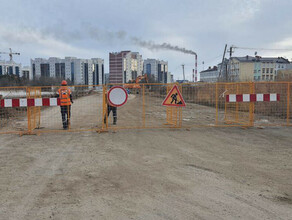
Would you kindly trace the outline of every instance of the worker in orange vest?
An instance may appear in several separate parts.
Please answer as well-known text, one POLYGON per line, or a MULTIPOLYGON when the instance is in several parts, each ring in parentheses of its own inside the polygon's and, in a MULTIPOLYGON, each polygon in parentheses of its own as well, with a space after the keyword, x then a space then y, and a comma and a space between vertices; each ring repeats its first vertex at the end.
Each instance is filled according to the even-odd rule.
POLYGON ((71 91, 67 86, 67 83, 64 79, 61 84, 61 86, 58 91, 58 95, 60 100, 60 105, 62 120, 63 125, 63 129, 68 129, 69 125, 70 125, 71 111, 71 103, 73 103, 71 91))

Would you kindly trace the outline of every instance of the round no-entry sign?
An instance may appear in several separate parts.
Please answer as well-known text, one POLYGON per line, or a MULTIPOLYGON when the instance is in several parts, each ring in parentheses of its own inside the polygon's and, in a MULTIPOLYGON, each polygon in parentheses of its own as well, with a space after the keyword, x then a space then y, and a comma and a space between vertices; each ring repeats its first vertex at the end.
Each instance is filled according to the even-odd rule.
POLYGON ((107 96, 109 104, 116 107, 119 107, 123 105, 127 102, 128 97, 128 93, 127 92, 123 87, 119 86, 115 86, 109 89, 107 96))

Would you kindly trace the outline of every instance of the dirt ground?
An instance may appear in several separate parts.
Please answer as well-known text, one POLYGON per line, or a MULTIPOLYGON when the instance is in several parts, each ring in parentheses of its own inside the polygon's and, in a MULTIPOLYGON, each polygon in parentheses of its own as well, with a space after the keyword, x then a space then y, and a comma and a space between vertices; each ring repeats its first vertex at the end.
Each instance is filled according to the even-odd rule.
POLYGON ((92 132, 45 134, 34 136, 0 135, 0 219, 166 219, 292 219, 292 161, 291 128, 242 129, 238 128, 195 128, 191 130, 129 130, 99 134, 92 132))
MULTIPOLYGON (((95 132, 49 133, 36 136, 0 135, 0 219, 71 219, 205 219, 292 219, 292 143, 291 128, 282 127, 258 129, 226 128, 207 128, 176 129, 122 130, 99 134, 95 132)), ((101 95, 92 95, 75 100, 72 109, 72 129, 82 129, 98 127, 103 119, 101 95)), ((130 95, 128 104, 118 109, 118 127, 137 126, 143 125, 143 116, 142 99, 137 95, 130 95)), ((194 123, 213 124, 215 119, 215 108, 190 104, 183 116, 183 122, 190 125, 194 123)), ((165 108, 161 106, 161 99, 153 97, 145 97, 146 126, 152 125, 161 126, 165 121, 165 108)), ((62 128, 59 107, 44 108, 41 113, 41 123, 42 131, 62 128)), ((27 123, 26 117, 10 124, 10 129, 24 129, 27 123)), ((108 121, 112 129, 112 115, 108 121)))

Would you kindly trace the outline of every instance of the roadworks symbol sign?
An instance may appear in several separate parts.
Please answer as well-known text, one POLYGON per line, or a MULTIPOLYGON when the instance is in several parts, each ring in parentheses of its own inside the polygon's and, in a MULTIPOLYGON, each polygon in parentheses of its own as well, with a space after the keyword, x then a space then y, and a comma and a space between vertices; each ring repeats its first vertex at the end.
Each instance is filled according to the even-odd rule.
POLYGON ((166 106, 170 106, 185 107, 186 105, 184 100, 177 86, 178 85, 174 85, 172 89, 169 92, 164 100, 162 105, 166 106))

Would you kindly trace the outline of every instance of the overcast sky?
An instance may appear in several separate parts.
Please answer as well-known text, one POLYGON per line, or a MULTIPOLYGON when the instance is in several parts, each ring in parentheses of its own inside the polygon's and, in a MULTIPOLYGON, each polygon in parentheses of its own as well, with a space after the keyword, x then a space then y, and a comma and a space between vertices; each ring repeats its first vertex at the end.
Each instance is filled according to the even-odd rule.
MULTIPOLYGON (((194 66, 194 56, 174 51, 160 50, 149 50, 138 45, 131 39, 136 38, 141 40, 150 41, 160 44, 167 43, 195 51, 198 55, 200 72, 203 68, 202 61, 205 62, 205 69, 209 66, 218 64, 222 58, 223 51, 225 44, 241 47, 264 48, 292 48, 292 0, 287 0, 102 0, 0 0, 1 6, 0 33, 0 51, 7 51, 11 47, 14 51, 20 52, 22 56, 15 56, 14 60, 28 66, 31 58, 41 57, 46 58, 51 56, 56 57, 75 56, 79 58, 88 58, 99 57, 105 59, 105 72, 109 71, 108 62, 109 52, 125 50, 139 51, 143 58, 155 58, 169 61, 169 71, 175 74, 175 79, 182 79, 182 69, 181 64, 185 64, 186 78, 190 79, 192 70, 194 66)), ((267 56, 283 56, 292 59, 292 52, 270 51, 258 51, 258 55, 267 56)), ((234 56, 254 55, 255 50, 248 50, 236 49, 234 56)), ((1 59, 10 59, 5 55, 1 55, 1 59)))

